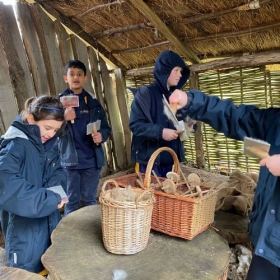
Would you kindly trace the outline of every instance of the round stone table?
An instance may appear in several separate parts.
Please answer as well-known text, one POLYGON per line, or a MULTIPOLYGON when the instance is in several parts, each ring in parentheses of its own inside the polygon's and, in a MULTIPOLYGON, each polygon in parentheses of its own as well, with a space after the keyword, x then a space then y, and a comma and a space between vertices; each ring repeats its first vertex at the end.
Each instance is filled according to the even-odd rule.
POLYGON ((52 235, 52 245, 42 257, 42 261, 49 274, 51 280, 94 280, 92 279, 105 280, 172 280, 226 280, 228 264, 229 264, 230 250, 227 242, 213 230, 209 229, 189 241, 179 238, 173 237, 152 231, 150 235, 148 244, 146 248, 140 252, 132 255, 117 255, 110 253, 104 248, 102 238, 100 206, 96 205, 82 208, 74 212, 63 218, 58 226, 54 231, 52 235), (126 277, 118 277, 118 275, 126 275, 126 277))

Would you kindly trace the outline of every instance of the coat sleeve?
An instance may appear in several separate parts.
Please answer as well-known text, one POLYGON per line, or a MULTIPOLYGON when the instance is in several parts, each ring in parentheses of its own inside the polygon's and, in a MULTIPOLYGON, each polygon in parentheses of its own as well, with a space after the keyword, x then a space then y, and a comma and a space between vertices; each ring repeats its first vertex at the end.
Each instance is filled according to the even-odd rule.
POLYGON ((142 137, 143 139, 150 140, 157 140, 162 139, 162 136, 163 126, 157 124, 151 123, 148 119, 146 115, 142 110, 136 99, 134 99, 131 106, 130 118, 129 123, 129 127, 135 137, 142 137))
POLYGON ((66 174, 64 170, 61 166, 60 161, 60 157, 55 164, 55 166, 53 171, 51 175, 52 176, 48 178, 45 185, 43 186, 46 188, 55 186, 60 185, 62 186, 65 191, 66 189, 66 174))
POLYGON ((56 143, 52 150, 51 157, 47 165, 44 178, 45 179, 44 183, 44 187, 46 188, 55 186, 60 185, 62 186, 64 190, 66 190, 66 186, 67 178, 66 173, 62 167, 61 164, 61 160, 59 151, 58 147, 58 143, 56 143))
POLYGON ((216 130, 223 133, 227 137, 239 140, 243 140, 245 136, 265 140, 270 127, 276 116, 280 111, 278 108, 261 109, 252 105, 246 105, 242 104, 238 106, 233 103, 230 99, 222 100, 215 96, 206 95, 205 93, 195 90, 188 91, 188 104, 182 109, 187 110, 188 114, 191 118, 208 124, 216 130))
POLYGON ((57 209, 57 205, 60 203, 61 199, 59 195, 47 190, 41 186, 35 186, 29 183, 22 175, 22 166, 25 162, 24 154, 17 148, 18 144, 11 141, 6 148, 1 149, 0 154, 0 209, 21 216, 31 218, 38 218, 50 215, 52 213, 57 209))

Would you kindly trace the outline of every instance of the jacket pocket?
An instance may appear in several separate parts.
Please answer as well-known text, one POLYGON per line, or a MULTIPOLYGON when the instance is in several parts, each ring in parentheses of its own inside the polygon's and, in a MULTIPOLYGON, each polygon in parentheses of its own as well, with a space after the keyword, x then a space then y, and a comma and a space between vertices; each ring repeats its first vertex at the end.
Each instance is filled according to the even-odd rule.
POLYGON ((19 267, 32 270, 33 264, 40 263, 40 259, 43 251, 41 248, 43 246, 45 251, 45 245, 44 247, 46 237, 44 234, 43 229, 38 227, 33 227, 26 230, 18 230, 10 240, 9 249, 9 255, 8 253, 10 265, 14 267, 19 267))
POLYGON ((267 233, 265 238, 265 242, 273 251, 280 252, 280 223, 275 221, 268 226, 267 233))

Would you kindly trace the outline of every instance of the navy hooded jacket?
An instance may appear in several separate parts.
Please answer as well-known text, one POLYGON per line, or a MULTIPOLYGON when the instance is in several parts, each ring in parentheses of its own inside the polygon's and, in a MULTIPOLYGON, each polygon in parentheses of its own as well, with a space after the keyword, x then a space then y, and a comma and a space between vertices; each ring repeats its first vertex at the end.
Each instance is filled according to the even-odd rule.
MULTIPOLYGON (((212 126, 216 130, 223 133, 228 137, 243 141, 245 136, 265 141, 271 144, 269 155, 280 154, 280 109, 276 108, 260 109, 251 105, 243 105, 237 106, 233 104, 231 100, 221 100, 215 96, 210 96, 196 90, 192 90, 188 92, 188 103, 183 110, 186 110, 191 118, 204 122, 212 126)), ((261 167, 258 181, 254 197, 254 201, 252 210, 249 216, 250 220, 249 227, 249 231, 250 239, 255 249, 255 254, 266 259, 276 266, 280 267, 280 177, 275 176, 265 167, 261 167)))
MULTIPOLYGON (((135 96, 131 106, 130 119, 129 126, 133 134, 131 149, 131 160, 134 162, 138 162, 141 164, 147 164, 153 152, 162 147, 170 147, 177 154, 179 162, 184 162, 185 160, 183 145, 179 138, 171 141, 165 141, 162 137, 162 133, 164 128, 176 129, 172 123, 164 113, 163 100, 163 94, 168 101, 170 94, 176 89, 181 89, 188 79, 190 72, 188 67, 180 56, 173 52, 168 50, 161 53, 155 62, 154 73, 155 82, 148 86, 137 89, 131 89, 135 96), (177 86, 168 90, 167 81, 173 69, 178 66, 182 68, 182 76, 177 86)), ((173 164, 173 157, 167 152, 162 152, 154 162, 155 165, 169 166, 173 164)), ((179 121, 185 119, 187 114, 178 109, 176 116, 179 121)))
POLYGON ((41 140, 39 127, 36 125, 25 124, 19 121, 14 121, 5 134, 1 137, 0 154, 0 200, 1 226, 4 234, 6 254, 9 261, 10 266, 25 269, 29 271, 37 273, 43 269, 41 262, 41 257, 50 244, 50 236, 53 230, 57 225, 61 217, 57 206, 61 201, 61 197, 57 194, 45 188, 60 185, 66 188, 66 175, 60 164, 60 159, 57 144, 58 139, 54 138, 47 141, 53 140, 53 145, 46 152, 41 140))
MULTIPOLYGON (((67 122, 66 133, 60 137, 59 147, 61 155, 61 163, 63 167, 74 167, 78 166, 79 162, 79 155, 81 159, 81 157, 85 155, 83 154, 78 155, 77 149, 75 144, 73 132, 73 127, 70 122, 67 122)), ((100 120, 101 122, 100 129, 98 130, 102 135, 102 143, 106 142, 109 137, 111 133, 111 129, 108 123, 107 118, 105 111, 98 100, 89 93, 83 89, 83 94, 87 101, 86 106, 89 111, 89 118, 88 123, 93 122, 100 120)), ((105 165, 105 158, 103 149, 101 145, 97 145, 92 141, 92 137, 88 136, 91 140, 91 146, 94 157, 95 162, 93 163, 96 168, 100 168, 105 165)), ((65 96, 73 94, 69 89, 67 89, 59 94, 59 98, 65 96)), ((86 135, 86 130, 87 120, 84 120, 84 127, 80 128, 80 129, 84 130, 84 134, 86 135)), ((80 153, 85 153, 85 151, 80 151, 80 153)), ((76 134, 80 132, 75 131, 76 134)))

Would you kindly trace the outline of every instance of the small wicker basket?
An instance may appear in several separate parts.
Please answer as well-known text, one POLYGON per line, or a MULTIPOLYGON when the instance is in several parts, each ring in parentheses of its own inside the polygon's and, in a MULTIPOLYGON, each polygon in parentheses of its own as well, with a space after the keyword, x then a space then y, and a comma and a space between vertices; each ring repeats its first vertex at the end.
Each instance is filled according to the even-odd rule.
MULTIPOLYGON (((151 227, 151 220, 153 207, 155 200, 153 193, 150 189, 145 190, 137 188, 132 189, 135 194, 136 194, 137 198, 135 202, 123 202, 112 199, 111 193, 114 188, 119 188, 117 182, 113 180, 106 180, 101 189, 99 199, 101 206, 101 212, 102 234, 104 246, 110 252, 116 254, 134 254, 144 249, 147 245, 151 227)), ((123 187, 119 190, 125 190, 123 187)))
MULTIPOLYGON (((186 197, 166 193, 160 190, 154 190, 156 201, 153 210, 151 229, 173 236, 175 236, 190 240, 200 233, 204 231, 213 223, 218 189, 212 188, 205 185, 203 189, 209 189, 208 193, 200 197, 186 197)), ((157 184, 156 178, 151 175, 152 167, 157 156, 163 151, 167 151, 172 155, 174 162, 174 170, 179 176, 181 171, 176 153, 171 149, 167 147, 162 147, 155 151, 152 155, 148 163, 143 183, 144 188, 151 189, 151 183, 157 184)), ((135 186, 140 186, 137 182, 138 174, 133 173, 115 179, 118 184, 123 187, 127 187, 128 185, 135 186)), ((167 178, 157 178, 161 181, 165 180, 167 178)))

